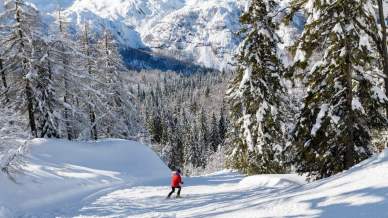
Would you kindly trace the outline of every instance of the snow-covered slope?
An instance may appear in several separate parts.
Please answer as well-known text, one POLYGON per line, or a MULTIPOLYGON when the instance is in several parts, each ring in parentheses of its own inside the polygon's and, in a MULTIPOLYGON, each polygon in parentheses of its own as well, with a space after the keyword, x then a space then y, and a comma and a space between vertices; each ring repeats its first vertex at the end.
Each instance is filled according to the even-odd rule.
POLYGON ((15 176, 16 183, 11 181, 2 173, 0 173, 0 217, 8 217, 17 216, 37 210, 41 213, 47 208, 58 210, 66 205, 57 206, 58 203, 73 201, 76 206, 83 197, 105 189, 106 188, 119 187, 123 185, 135 185, 151 183, 157 183, 161 181, 169 181, 169 170, 150 148, 136 142, 121 140, 107 140, 96 142, 70 142, 62 140, 51 140, 37 139, 29 142, 29 151, 25 160, 24 172, 15 176))
POLYGON ((330 178, 300 186, 299 188, 285 189, 260 198, 252 199, 249 206, 240 211, 232 212, 230 216, 236 215, 244 217, 346 217, 381 218, 388 217, 388 148, 381 154, 373 157, 367 160, 347 171, 330 178))
POLYGON ((174 11, 151 25, 149 30, 142 33, 143 40, 145 44, 154 49, 164 52, 169 52, 181 55, 186 59, 191 60, 206 67, 213 68, 224 69, 228 67, 240 40, 236 33, 240 30, 239 18, 240 14, 243 10, 242 1, 228 0, 187 0, 186 5, 178 10, 174 11))
POLYGON ((46 17, 49 22, 57 17, 57 11, 60 7, 73 28, 81 28, 85 21, 91 22, 93 27, 98 30, 105 26, 110 29, 122 45, 140 49, 150 49, 155 52, 174 57, 184 61, 189 61, 207 67, 221 69, 227 67, 239 43, 239 39, 236 35, 239 29, 239 16, 246 1, 228 0, 111 0, 107 1, 99 0, 30 0, 46 17))
POLYGON ((182 218, 227 217, 259 218, 264 217, 317 217, 330 218, 341 217, 364 218, 388 218, 388 150, 367 160, 347 171, 327 179, 305 184, 304 178, 296 175, 261 175, 245 177, 230 170, 199 177, 183 178, 184 186, 182 190, 183 199, 165 199, 169 189, 169 179, 164 177, 170 173, 161 161, 146 147, 133 142, 121 141, 107 141, 95 143, 71 143, 60 141, 35 140, 26 166, 31 172, 19 177, 20 184, 13 184, 0 175, 0 216, 10 218, 14 216, 33 217, 131 217, 135 218, 154 217, 178 217, 182 218))
POLYGON ((247 177, 231 172, 223 172, 202 177, 184 178, 183 199, 167 201, 163 200, 169 189, 165 186, 150 186, 134 187, 117 190, 99 197, 89 205, 85 205, 76 213, 76 217, 131 217, 135 218, 154 217, 174 217, 185 218, 222 217, 233 218, 237 217, 246 218, 293 217, 350 218, 388 218, 388 149, 385 152, 366 161, 348 171, 331 178, 307 184, 303 183, 303 178, 295 175, 263 175, 247 177))

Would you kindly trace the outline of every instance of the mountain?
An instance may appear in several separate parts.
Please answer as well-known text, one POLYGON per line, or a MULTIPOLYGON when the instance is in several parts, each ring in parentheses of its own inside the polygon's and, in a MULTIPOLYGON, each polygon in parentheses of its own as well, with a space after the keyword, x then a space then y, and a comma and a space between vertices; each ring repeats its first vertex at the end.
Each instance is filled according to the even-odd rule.
MULTIPOLYGON (((87 20, 95 30, 100 30, 106 27, 110 29, 122 47, 138 50, 136 53, 145 52, 157 59, 161 59, 165 61, 164 57, 174 58, 177 65, 188 62, 208 68, 213 68, 221 70, 230 67, 231 59, 240 41, 236 34, 239 29, 239 16, 244 7, 243 1, 231 0, 115 0, 105 1, 83 0, 30 0, 42 12, 46 21, 51 22, 58 17, 58 8, 67 17, 72 31, 82 27, 87 20)), ((148 67, 153 65, 144 60, 131 62, 141 67, 148 67)), ((125 58, 130 60, 133 56, 125 58)))
MULTIPOLYGON (((139 69, 157 69, 190 72, 210 69, 225 70, 234 67, 233 58, 242 39, 238 34, 240 28, 239 17, 246 7, 248 0, 111 0, 107 1, 99 0, 28 0, 39 9, 46 23, 53 28, 58 28, 52 25, 57 18, 59 9, 69 23, 69 32, 74 33, 88 23, 90 27, 94 29, 96 33, 100 33, 102 29, 107 28, 111 31, 120 45, 124 59, 130 68, 139 69)), ((303 26, 303 19, 298 19, 289 27, 282 27, 280 34, 285 40, 284 46, 288 46, 295 36, 295 29, 300 30, 303 26)), ((288 0, 278 0, 282 9, 288 4, 288 0)), ((4 0, 0 0, 1 6, 4 0)))

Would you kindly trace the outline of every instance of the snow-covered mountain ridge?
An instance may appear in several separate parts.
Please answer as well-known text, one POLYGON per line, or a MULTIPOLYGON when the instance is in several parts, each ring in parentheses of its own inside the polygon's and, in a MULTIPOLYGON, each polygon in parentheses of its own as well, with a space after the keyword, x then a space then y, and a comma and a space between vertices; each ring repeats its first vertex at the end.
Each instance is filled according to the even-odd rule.
POLYGON ((105 26, 111 30, 121 45, 133 48, 150 50, 154 53, 158 53, 211 68, 222 69, 227 68, 240 41, 236 34, 240 28, 239 17, 245 6, 245 1, 229 0, 108 0, 34 0, 30 0, 42 13, 46 18, 51 21, 57 17, 57 10, 61 9, 73 28, 80 28, 85 21, 93 23, 92 28, 101 29, 105 26))

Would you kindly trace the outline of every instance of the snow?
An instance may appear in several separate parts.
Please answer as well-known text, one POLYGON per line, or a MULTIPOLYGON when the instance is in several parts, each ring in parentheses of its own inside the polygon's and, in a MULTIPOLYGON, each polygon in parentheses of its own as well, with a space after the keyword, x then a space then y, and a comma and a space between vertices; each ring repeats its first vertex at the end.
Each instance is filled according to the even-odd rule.
POLYGON ((295 63, 299 62, 303 62, 306 61, 306 55, 305 51, 301 50, 303 49, 298 48, 296 51, 295 55, 294 60, 295 63))
POLYGON ((260 175, 250 176, 243 179, 239 182, 240 189, 241 188, 260 188, 264 187, 269 188, 287 188, 295 186, 299 186, 305 184, 305 178, 293 174, 285 175, 278 175, 275 174, 271 175, 260 175))
POLYGON ((366 33, 362 33, 360 37, 359 44, 359 46, 360 48, 365 47, 367 50, 371 51, 372 49, 372 47, 369 41, 369 37, 366 33))
POLYGON ((365 111, 358 97, 354 97, 352 100, 352 109, 354 110, 358 110, 364 114, 365 114, 365 111))
POLYGON ((95 217, 132 217, 136 218, 155 217, 199 217, 255 217, 351 217, 355 218, 388 217, 388 173, 388 148, 381 155, 376 155, 347 171, 327 179, 309 183, 305 182, 303 177, 294 174, 274 175, 259 175, 246 177, 236 172, 228 170, 197 177, 185 177, 182 192, 183 199, 164 199, 169 191, 169 171, 156 155, 145 146, 135 142, 120 140, 107 140, 96 142, 73 142, 38 139, 29 143, 31 149, 25 166, 33 172, 18 176, 19 185, 12 183, 2 175, 0 179, 1 184, 0 191, 0 217, 77 217, 82 218, 95 217))
POLYGON ((376 86, 374 86, 373 88, 372 86, 373 97, 374 98, 378 100, 380 100, 378 101, 382 103, 384 102, 388 102, 388 98, 387 97, 381 88, 380 88, 376 86))
POLYGON ((320 112, 319 112, 314 125, 311 131, 311 133, 314 137, 315 136, 317 132, 321 127, 322 121, 324 117, 325 117, 328 110, 328 104, 323 104, 321 107, 320 112))
POLYGON ((135 142, 122 140, 107 140, 96 142, 70 142, 63 140, 54 140, 36 139, 28 142, 29 151, 25 160, 24 173, 15 176, 17 183, 11 182, 4 174, 0 174, 0 209, 0 214, 8 211, 12 211, 17 215, 24 213, 33 212, 37 207, 39 212, 47 207, 51 209, 56 207, 56 203, 71 199, 77 199, 108 187, 119 186, 125 184, 141 184, 166 178, 169 174, 169 170, 156 155, 147 147, 141 144, 135 142))
POLYGON ((230 63, 233 59, 234 52, 240 42, 236 33, 240 30, 239 17, 247 1, 215 0, 131 0, 111 0, 107 1, 97 0, 63 0, 59 1, 45 0, 31 0, 44 15, 47 22, 52 22, 57 16, 56 9, 61 8, 64 16, 68 19, 72 30, 82 27, 84 21, 92 21, 94 29, 100 32, 107 26, 121 45, 139 49, 151 49, 155 52, 169 55, 205 66, 222 70, 230 67, 230 63))

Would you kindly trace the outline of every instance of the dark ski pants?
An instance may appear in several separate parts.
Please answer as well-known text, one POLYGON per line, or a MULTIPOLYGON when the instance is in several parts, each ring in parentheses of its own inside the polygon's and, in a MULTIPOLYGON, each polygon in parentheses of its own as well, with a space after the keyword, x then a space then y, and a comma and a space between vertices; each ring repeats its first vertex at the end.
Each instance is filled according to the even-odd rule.
POLYGON ((181 186, 177 186, 179 187, 172 187, 171 186, 172 190, 168 195, 168 198, 170 198, 173 193, 174 193, 176 188, 178 189, 177 194, 178 198, 180 196, 181 188, 181 186))

